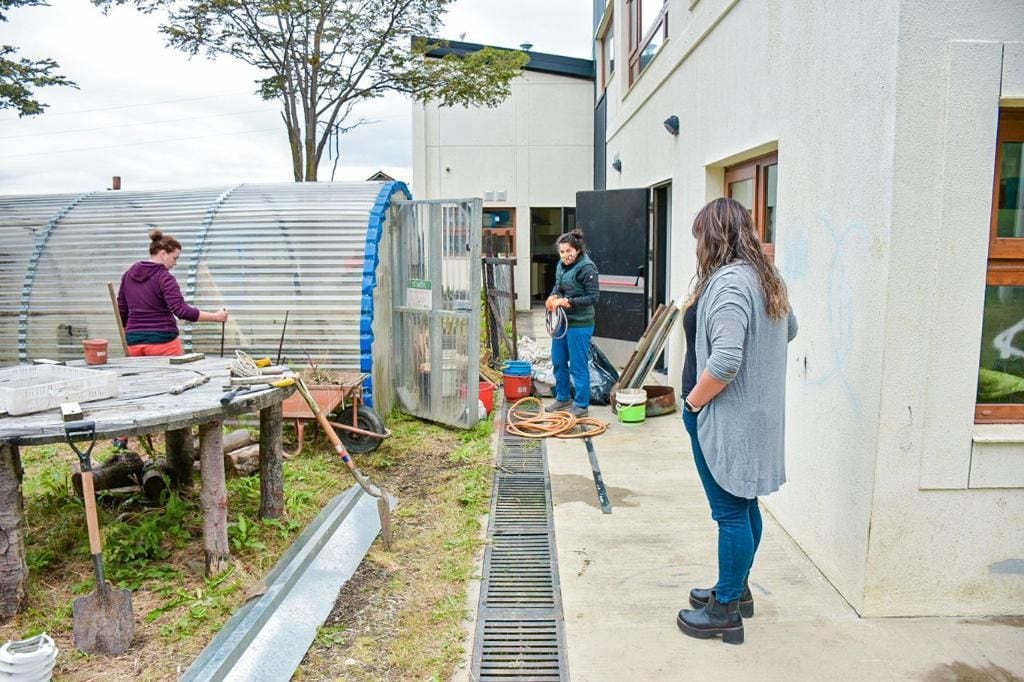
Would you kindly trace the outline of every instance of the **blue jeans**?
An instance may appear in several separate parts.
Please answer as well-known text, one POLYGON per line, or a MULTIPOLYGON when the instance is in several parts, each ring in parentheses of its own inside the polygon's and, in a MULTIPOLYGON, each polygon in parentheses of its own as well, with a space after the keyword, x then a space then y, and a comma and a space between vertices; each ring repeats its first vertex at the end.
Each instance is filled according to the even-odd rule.
POLYGON ((697 426, 697 415, 684 409, 683 419, 686 429, 690 436, 695 463, 711 508, 712 517, 718 524, 718 552, 719 576, 715 589, 717 601, 727 603, 740 598, 762 535, 762 521, 757 498, 747 499, 733 495, 719 486, 708 467, 698 439, 697 426))
POLYGON ((575 405, 582 408, 588 408, 590 400, 589 348, 595 326, 586 327, 569 327, 565 336, 559 339, 552 339, 551 354, 556 382, 555 396, 558 401, 568 401, 572 392, 572 386, 575 386, 575 405))

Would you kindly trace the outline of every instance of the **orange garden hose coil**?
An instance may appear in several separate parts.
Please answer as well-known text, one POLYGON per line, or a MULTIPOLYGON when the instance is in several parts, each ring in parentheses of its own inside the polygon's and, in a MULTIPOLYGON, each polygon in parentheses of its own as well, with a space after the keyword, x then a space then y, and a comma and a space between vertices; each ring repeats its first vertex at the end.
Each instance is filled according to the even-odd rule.
POLYGON ((531 438, 555 437, 560 438, 587 438, 605 433, 608 424, 589 417, 577 418, 568 412, 562 411, 547 412, 540 400, 534 397, 526 397, 515 402, 509 407, 506 428, 507 433, 522 437, 531 438), (524 408, 536 404, 536 411, 524 408))

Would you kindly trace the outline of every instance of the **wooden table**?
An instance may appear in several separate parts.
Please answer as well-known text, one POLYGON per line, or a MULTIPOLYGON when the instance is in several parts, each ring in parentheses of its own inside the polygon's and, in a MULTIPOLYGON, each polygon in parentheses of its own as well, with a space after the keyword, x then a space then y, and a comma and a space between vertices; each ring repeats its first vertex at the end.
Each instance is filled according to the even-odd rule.
MULTIPOLYGON (((92 369, 118 372, 118 397, 82 403, 83 419, 95 422, 97 440, 166 432, 168 464, 183 474, 182 485, 190 485, 193 457, 191 427, 198 424, 202 484, 200 498, 204 516, 204 543, 207 575, 217 574, 227 567, 229 555, 227 528, 227 496, 222 449, 223 421, 256 410, 260 415, 260 436, 261 518, 278 518, 284 511, 282 460, 282 403, 295 388, 268 388, 241 393, 226 407, 219 402, 229 378, 229 358, 211 358, 180 365, 171 365, 168 358, 119 358, 92 369), (208 382, 177 395, 170 394, 171 389, 202 375, 210 377, 208 382)), ((17 417, 0 417, 0 623, 27 608, 28 570, 25 558, 21 460, 18 447, 65 442, 64 427, 59 408, 17 417)))

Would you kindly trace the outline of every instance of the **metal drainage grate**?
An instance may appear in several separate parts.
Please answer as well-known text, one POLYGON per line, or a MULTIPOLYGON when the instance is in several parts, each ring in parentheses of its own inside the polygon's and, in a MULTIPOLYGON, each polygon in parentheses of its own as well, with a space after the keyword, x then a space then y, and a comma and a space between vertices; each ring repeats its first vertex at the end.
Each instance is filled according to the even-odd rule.
POLYGON ((488 535, 490 542, 486 548, 472 667, 473 679, 482 681, 521 682, 528 680, 569 680, 566 663, 563 620, 553 525, 551 496, 544 441, 510 436, 504 432, 505 410, 496 425, 502 435, 498 452, 498 462, 488 535))
POLYGON ((507 473, 529 473, 542 475, 544 471, 544 451, 543 444, 538 441, 527 441, 522 444, 506 445, 501 458, 501 470, 507 473))
POLYGON ((540 476, 512 475, 499 475, 497 483, 496 503, 494 511, 494 525, 498 528, 512 526, 519 527, 524 526, 546 528, 550 522, 546 491, 546 479, 540 476))
POLYGON ((516 620, 490 619, 483 622, 484 642, 477 679, 482 681, 513 680, 562 680, 564 668, 559 643, 560 622, 553 619, 535 620, 516 620))
POLYGON ((488 574, 489 589, 486 596, 486 605, 490 608, 550 608, 554 606, 554 602, 550 539, 548 533, 529 534, 504 534, 493 536, 488 574))

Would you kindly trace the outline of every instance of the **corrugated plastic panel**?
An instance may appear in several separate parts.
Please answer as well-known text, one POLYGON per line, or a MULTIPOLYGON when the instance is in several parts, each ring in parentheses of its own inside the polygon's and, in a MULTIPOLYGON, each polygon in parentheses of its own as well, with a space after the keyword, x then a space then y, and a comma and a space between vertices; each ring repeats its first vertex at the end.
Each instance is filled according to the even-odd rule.
MULTIPOLYGON (((290 311, 283 355, 297 365, 311 359, 324 368, 360 370, 360 326, 363 302, 368 221, 381 195, 407 191, 401 183, 349 182, 341 183, 290 183, 154 192, 104 192, 87 195, 0 197, 0 279, 3 283, 3 341, 0 345, 0 365, 41 357, 69 359, 82 357, 81 339, 99 337, 109 339, 112 356, 121 356, 113 311, 106 288, 108 280, 118 284, 124 271, 134 262, 148 258, 148 231, 156 227, 180 240, 184 251, 173 273, 190 302, 206 311, 225 306, 233 313, 225 329, 225 353, 240 348, 252 354, 276 356, 285 312, 290 311), (52 227, 31 282, 26 341, 19 354, 15 328, 23 289, 36 240, 63 208, 73 205, 52 227)), ((178 323, 187 348, 215 355, 220 353, 221 327, 214 323, 178 323)))

